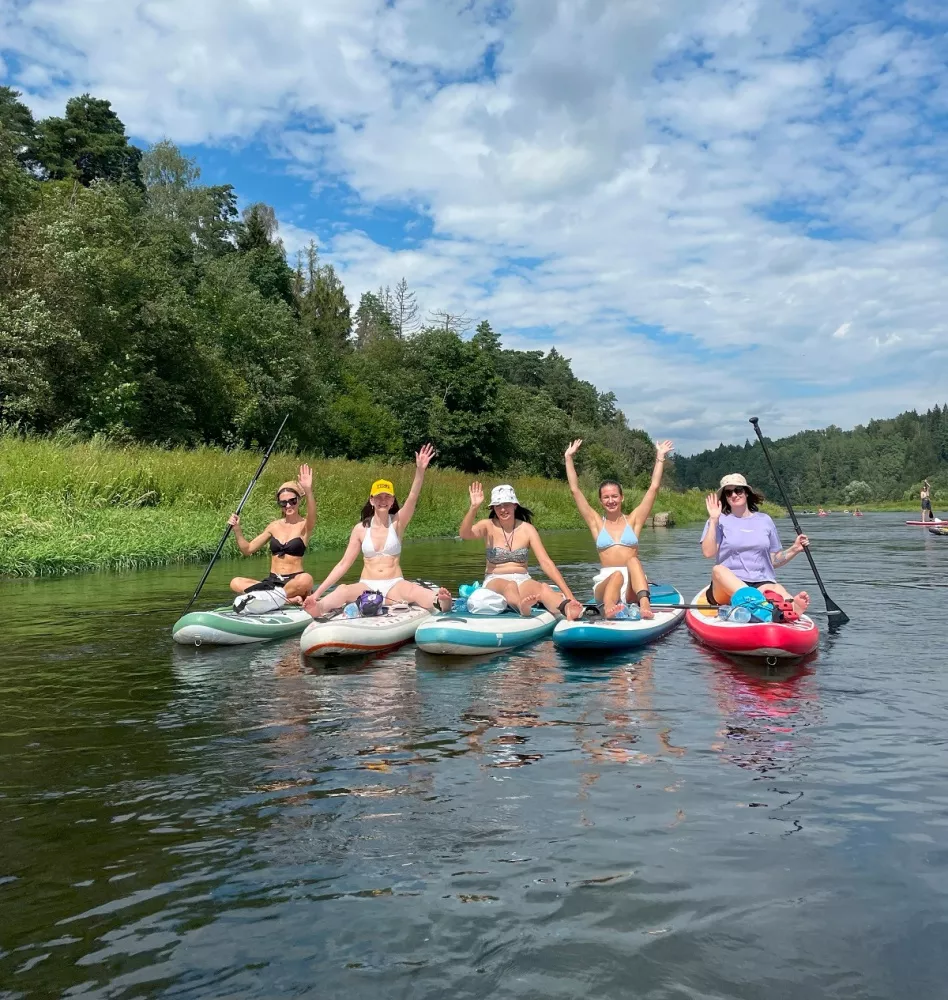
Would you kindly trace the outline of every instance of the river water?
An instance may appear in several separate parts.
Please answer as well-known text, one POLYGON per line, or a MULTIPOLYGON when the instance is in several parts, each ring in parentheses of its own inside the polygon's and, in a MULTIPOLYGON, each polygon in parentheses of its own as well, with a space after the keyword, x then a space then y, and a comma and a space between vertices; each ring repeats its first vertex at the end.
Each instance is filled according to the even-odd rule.
MULTIPOLYGON (((200 573, 198 567, 0 585, 5 624, 0 671, 0 997, 645 998, 943 998, 948 970, 948 672, 944 641, 948 540, 901 525, 903 514, 873 514, 858 520, 838 515, 805 523, 830 594, 853 618, 805 665, 775 673, 748 670, 697 646, 684 627, 638 654, 573 660, 546 641, 515 655, 482 660, 432 658, 409 646, 381 659, 324 667, 300 662, 297 642, 218 650, 175 647, 168 632, 200 573)), ((652 579, 675 583, 690 599, 707 575, 694 528, 648 531, 641 549, 652 579)), ((404 570, 457 585, 483 571, 478 546, 440 540, 406 546, 404 570)), ((580 594, 594 549, 586 532, 547 535, 550 552, 580 594)), ((802 556, 780 575, 787 586, 810 584, 802 556)), ((215 570, 206 597, 223 597, 233 563, 215 570)), ((333 555, 308 561, 317 577, 332 565, 333 555)))

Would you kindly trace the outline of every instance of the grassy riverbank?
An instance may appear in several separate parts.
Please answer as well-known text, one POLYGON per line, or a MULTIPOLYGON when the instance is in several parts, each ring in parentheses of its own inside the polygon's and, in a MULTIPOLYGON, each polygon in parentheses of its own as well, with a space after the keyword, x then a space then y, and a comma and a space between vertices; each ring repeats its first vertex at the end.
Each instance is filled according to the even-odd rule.
MULTIPOLYGON (((66 438, 28 438, 0 435, 0 576, 56 575, 94 570, 135 568, 209 559, 233 509, 260 462, 259 453, 208 448, 167 450, 139 445, 120 446, 104 441, 73 441, 66 438)), ((316 548, 344 545, 375 477, 392 478, 400 498, 406 496, 415 467, 321 459, 313 462, 319 516, 313 543, 316 548)), ((467 506, 470 475, 431 468, 428 473, 419 506, 408 532, 409 537, 454 536, 467 506)), ((583 527, 566 483, 536 478, 514 478, 518 495, 534 512, 540 530, 583 527)), ((274 454, 241 517, 249 538, 277 515, 272 492, 281 481, 294 478, 302 456, 274 454)), ((703 495, 694 490, 683 494, 663 490, 654 510, 671 512, 677 525, 705 518, 703 495)), ((504 479, 493 474, 482 477, 486 490, 504 479)), ((595 483, 585 483, 590 500, 595 500, 595 483)), ((633 505, 642 493, 628 492, 627 499, 633 505)))

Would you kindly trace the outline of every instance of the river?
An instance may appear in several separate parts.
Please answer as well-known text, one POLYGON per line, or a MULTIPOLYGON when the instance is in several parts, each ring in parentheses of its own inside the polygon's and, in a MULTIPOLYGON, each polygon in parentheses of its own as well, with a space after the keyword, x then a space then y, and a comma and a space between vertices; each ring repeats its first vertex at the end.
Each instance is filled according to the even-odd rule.
MULTIPOLYGON (((944 639, 948 541, 902 525, 903 514, 805 519, 829 593, 852 618, 806 665, 754 673, 698 646, 684 627, 637 655, 573 660, 545 642, 514 655, 475 661, 430 658, 410 645, 382 659, 329 666, 300 662, 297 642, 215 650, 175 647, 168 632, 201 572, 198 567, 0 585, 5 628, 0 667, 0 997, 610 998, 942 998, 948 973, 948 673, 944 639)), ((652 579, 673 582, 690 598, 708 575, 694 528, 647 531, 641 550, 652 579)), ((403 568, 455 586, 483 572, 478 546, 440 540, 406 545, 403 568)), ((586 532, 548 534, 549 551, 581 595, 594 548, 586 532)), ((784 583, 816 591, 802 556, 780 574, 784 583)), ((222 597, 236 563, 215 568, 205 597, 222 597)), ((334 559, 319 553, 307 565, 319 577, 334 559)))

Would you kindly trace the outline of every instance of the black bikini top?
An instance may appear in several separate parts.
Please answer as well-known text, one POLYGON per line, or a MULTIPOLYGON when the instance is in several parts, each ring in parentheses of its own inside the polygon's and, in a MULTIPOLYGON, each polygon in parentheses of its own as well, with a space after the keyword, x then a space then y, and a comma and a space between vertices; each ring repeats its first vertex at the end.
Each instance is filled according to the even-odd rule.
POLYGON ((269 541, 271 553, 275 556, 284 556, 301 557, 305 554, 307 547, 301 536, 295 536, 284 543, 272 535, 269 541))

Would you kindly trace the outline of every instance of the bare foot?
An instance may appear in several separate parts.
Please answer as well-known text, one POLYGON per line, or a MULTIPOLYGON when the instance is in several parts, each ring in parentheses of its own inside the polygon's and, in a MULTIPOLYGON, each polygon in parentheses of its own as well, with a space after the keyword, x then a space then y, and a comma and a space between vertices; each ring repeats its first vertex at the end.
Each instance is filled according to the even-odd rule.
POLYGON ((650 602, 648 598, 642 598, 639 605, 641 618, 644 619, 653 619, 655 615, 651 608, 650 602))
POLYGON ((303 609, 314 618, 322 616, 323 610, 320 601, 313 595, 309 595, 303 602, 303 609))
POLYGON ((519 599, 518 606, 519 613, 523 616, 532 616, 532 611, 537 599, 536 597, 527 597, 519 599))
POLYGON ((451 593, 446 588, 442 587, 438 591, 436 597, 437 604, 442 612, 447 612, 453 609, 453 599, 451 593))
POLYGON ((804 614, 809 606, 810 600, 808 593, 804 591, 802 591, 792 598, 793 609, 799 614, 804 614))
POLYGON ((608 619, 613 619, 621 612, 625 611, 626 607, 624 603, 620 602, 615 604, 606 606, 604 608, 604 617, 608 619))
POLYGON ((287 597, 287 604, 290 604, 298 606, 302 606, 303 602, 303 598, 299 596, 293 597, 287 597))
POLYGON ((564 610, 565 616, 568 620, 573 621, 578 620, 582 615, 583 611, 583 607, 577 600, 571 600, 566 606, 564 610))

